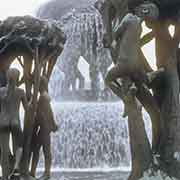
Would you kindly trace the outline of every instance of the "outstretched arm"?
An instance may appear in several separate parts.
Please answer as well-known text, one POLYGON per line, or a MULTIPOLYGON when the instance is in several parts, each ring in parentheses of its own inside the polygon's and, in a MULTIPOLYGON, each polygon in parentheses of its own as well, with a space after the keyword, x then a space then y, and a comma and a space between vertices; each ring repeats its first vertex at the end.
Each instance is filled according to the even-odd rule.
POLYGON ((119 40, 117 39, 121 39, 123 35, 127 28, 127 22, 126 21, 122 21, 117 27, 116 26, 113 32, 113 39, 117 41, 119 40))

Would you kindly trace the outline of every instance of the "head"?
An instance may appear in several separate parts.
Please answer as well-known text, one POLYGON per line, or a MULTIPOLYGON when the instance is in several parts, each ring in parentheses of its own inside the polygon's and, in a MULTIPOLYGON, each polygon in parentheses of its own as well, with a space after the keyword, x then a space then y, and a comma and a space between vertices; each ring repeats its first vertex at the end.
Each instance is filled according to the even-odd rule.
POLYGON ((145 1, 145 2, 139 5, 134 9, 134 13, 138 16, 142 18, 147 21, 151 21, 158 20, 159 16, 159 10, 156 4, 153 3, 149 1, 145 1))
POLYGON ((18 82, 20 74, 19 70, 15 68, 11 68, 7 70, 7 80, 9 84, 11 83, 15 83, 16 84, 18 82))
POLYGON ((40 93, 44 91, 48 91, 48 79, 44 76, 42 76, 40 80, 40 85, 39 89, 40 93))
POLYGON ((94 6, 100 13, 101 14, 102 14, 103 8, 104 0, 97 0, 94 5, 94 6))

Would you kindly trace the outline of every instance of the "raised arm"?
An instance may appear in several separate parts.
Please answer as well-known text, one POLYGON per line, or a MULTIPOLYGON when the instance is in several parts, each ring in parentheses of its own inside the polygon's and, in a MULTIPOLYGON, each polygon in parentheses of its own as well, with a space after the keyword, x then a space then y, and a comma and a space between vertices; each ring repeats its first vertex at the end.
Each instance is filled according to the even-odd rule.
POLYGON ((128 16, 127 14, 123 19, 119 24, 120 25, 115 26, 113 32, 113 39, 117 41, 117 40, 121 39, 124 34, 124 33, 127 29, 128 24, 127 17, 128 19, 127 15, 128 16))

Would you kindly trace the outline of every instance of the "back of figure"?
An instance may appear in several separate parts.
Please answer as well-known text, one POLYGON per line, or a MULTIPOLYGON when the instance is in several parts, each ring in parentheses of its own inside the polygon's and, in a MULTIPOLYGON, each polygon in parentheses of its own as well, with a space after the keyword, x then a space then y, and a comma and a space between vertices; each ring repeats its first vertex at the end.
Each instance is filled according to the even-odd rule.
POLYGON ((126 59, 132 60, 132 58, 134 63, 134 60, 140 61, 138 59, 140 48, 140 38, 142 30, 141 24, 141 20, 138 16, 131 14, 133 13, 128 13, 123 19, 121 23, 116 27, 115 32, 116 34, 120 28, 123 29, 123 33, 117 41, 118 41, 119 49, 119 58, 128 60, 126 59))
POLYGON ((47 92, 43 92, 40 96, 39 98, 37 112, 36 118, 37 120, 37 124, 43 129, 47 132, 51 132, 53 129, 53 114, 50 102, 50 98, 47 92))
POLYGON ((12 93, 8 93, 8 91, 6 87, 4 88, 5 98, 4 96, 1 100, 1 117, 4 117, 1 119, 2 124, 3 123, 2 121, 6 121, 6 125, 7 124, 11 126, 19 126, 20 124, 19 110, 20 106, 21 98, 21 91, 24 91, 19 88, 15 88, 15 91, 12 93))

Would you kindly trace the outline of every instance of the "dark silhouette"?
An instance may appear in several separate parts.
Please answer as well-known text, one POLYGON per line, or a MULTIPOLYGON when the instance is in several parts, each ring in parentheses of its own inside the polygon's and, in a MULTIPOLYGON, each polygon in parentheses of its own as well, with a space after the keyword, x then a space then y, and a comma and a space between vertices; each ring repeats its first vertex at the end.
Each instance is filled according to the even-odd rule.
POLYGON ((31 147, 32 155, 32 159, 31 174, 34 178, 35 176, 36 170, 39 159, 39 153, 41 146, 43 149, 43 151, 45 159, 45 170, 43 176, 39 179, 50 179, 51 158, 51 140, 50 133, 53 132, 57 131, 58 128, 54 120, 52 109, 50 103, 50 98, 48 94, 48 82, 47 78, 43 76, 42 78, 41 76, 40 86, 39 93, 40 91, 40 96, 38 102, 37 109, 37 113, 35 118, 35 122, 33 132, 31 147))

